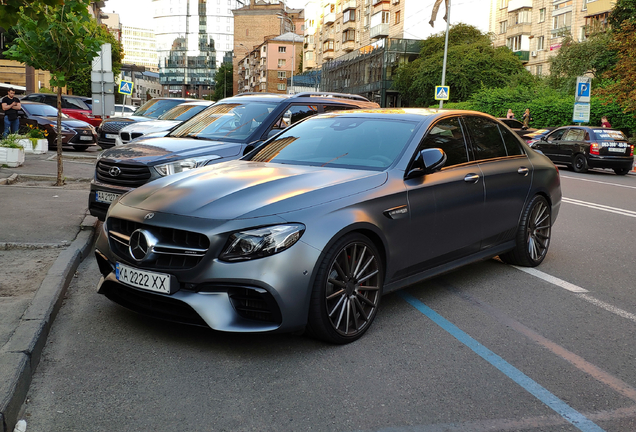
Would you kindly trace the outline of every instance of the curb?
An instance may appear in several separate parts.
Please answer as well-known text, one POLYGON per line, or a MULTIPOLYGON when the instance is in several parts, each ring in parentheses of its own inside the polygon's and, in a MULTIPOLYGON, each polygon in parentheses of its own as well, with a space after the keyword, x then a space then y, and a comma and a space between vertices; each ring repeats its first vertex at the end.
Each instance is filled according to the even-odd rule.
POLYGON ((80 226, 80 230, 75 239, 67 249, 62 251, 49 270, 9 341, 0 350, 0 432, 13 432, 21 408, 26 398, 33 375, 37 367, 53 322, 60 308, 67 289, 80 263, 89 255, 99 223, 96 217, 86 216, 80 226))

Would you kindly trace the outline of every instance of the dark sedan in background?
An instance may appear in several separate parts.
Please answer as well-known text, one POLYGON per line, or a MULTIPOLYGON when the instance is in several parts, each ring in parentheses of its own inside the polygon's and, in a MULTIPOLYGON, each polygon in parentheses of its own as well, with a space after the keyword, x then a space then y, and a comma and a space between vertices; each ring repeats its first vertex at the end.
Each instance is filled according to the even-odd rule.
POLYGON ((504 262, 525 266, 537 266, 545 259, 561 200, 560 178, 554 164, 545 156, 529 148, 515 133, 492 117, 478 112, 416 109, 391 109, 383 110, 357 110, 313 116, 290 127, 240 159, 171 175, 144 185, 120 197, 111 206, 96 244, 96 256, 102 276, 98 291, 114 301, 140 313, 229 332, 307 331, 310 335, 334 343, 349 343, 364 335, 374 319, 383 294, 473 262, 499 255, 504 262))
MULTIPOLYGON (((48 148, 57 147, 57 109, 46 104, 21 100, 22 110, 19 110, 20 132, 26 132, 29 126, 36 127, 47 132, 48 148)), ((94 127, 83 121, 71 118, 62 113, 61 132, 63 145, 73 146, 75 150, 82 151, 91 146, 95 146, 97 142, 97 137, 94 127)), ((4 113, 0 110, 0 131, 4 129, 4 113)))
POLYGON ((532 143, 532 147, 542 152, 555 163, 570 166, 576 172, 585 172, 590 168, 612 168, 617 175, 626 175, 632 168, 634 159, 634 145, 629 143, 623 132, 619 130, 599 127, 565 126, 556 129, 536 142, 532 143))
MULTIPOLYGON (((86 101, 91 99, 86 97, 71 95, 62 95, 61 102, 61 109, 63 113, 72 118, 86 122, 90 124, 94 127, 98 127, 103 119, 99 116, 93 116, 91 105, 86 103, 86 101)), ((24 97, 21 101, 26 101, 44 103, 57 109, 57 94, 41 93, 33 93, 24 97)))

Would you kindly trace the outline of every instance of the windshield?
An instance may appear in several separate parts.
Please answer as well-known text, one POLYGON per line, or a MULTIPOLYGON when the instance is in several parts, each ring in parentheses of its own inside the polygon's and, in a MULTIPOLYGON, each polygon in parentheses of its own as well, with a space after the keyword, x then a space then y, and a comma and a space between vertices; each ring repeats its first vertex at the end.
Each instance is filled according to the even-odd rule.
POLYGON ((325 166, 360 169, 383 170, 389 167, 401 153, 417 126, 417 122, 396 120, 360 118, 347 116, 312 118, 300 123, 279 135, 277 139, 260 148, 248 159, 253 161, 316 166, 325 166))
MULTIPOLYGON (((43 105, 37 104, 28 104, 24 103, 26 104, 22 104, 22 109, 28 114, 34 116, 38 116, 57 117, 57 109, 51 106, 42 104, 43 105)), ((62 118, 67 118, 66 114, 62 114, 62 118)))
POLYGON ((251 102, 247 104, 234 103, 218 104, 198 114, 175 129, 169 136, 176 137, 184 137, 208 139, 212 140, 216 139, 243 140, 247 138, 256 130, 275 108, 278 104, 272 103, 251 102))
POLYGON ((155 119, 177 105, 184 103, 182 99, 181 100, 177 99, 174 100, 170 99, 152 99, 137 109, 135 113, 136 116, 141 116, 155 119))
POLYGON ((183 121, 188 120, 201 111, 210 105, 197 105, 183 104, 174 107, 165 113, 158 117, 159 120, 176 120, 183 121))

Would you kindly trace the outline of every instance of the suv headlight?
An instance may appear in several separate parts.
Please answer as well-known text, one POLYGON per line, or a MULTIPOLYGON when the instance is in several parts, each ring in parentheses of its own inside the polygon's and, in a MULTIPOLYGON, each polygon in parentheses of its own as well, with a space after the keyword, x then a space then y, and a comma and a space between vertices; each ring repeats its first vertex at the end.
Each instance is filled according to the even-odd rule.
POLYGON ((207 156, 195 158, 190 158, 177 161, 165 164, 154 166, 155 170, 162 176, 166 176, 190 170, 199 167, 206 165, 210 160, 218 159, 222 157, 216 155, 211 156, 207 156))
POLYGON ((305 226, 301 224, 286 224, 248 230, 237 232, 232 234, 219 258, 224 261, 241 261, 255 259, 269 256, 284 251, 296 243, 300 238, 304 232, 305 226))

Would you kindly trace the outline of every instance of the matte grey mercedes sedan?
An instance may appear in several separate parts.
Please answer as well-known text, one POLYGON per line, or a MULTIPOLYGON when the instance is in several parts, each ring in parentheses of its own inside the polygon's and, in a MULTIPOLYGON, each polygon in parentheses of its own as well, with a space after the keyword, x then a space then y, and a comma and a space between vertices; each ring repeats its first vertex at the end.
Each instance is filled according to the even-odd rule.
POLYGON ((307 331, 310 335, 334 343, 349 343, 361 337, 372 324, 383 294, 475 261, 498 256, 505 262, 523 266, 537 266, 545 259, 561 200, 560 179, 557 169, 547 157, 529 148, 512 130, 491 116, 477 112, 418 109, 386 109, 339 112, 312 117, 282 131, 243 158, 166 177, 147 184, 120 197, 110 208, 94 251, 102 276, 98 291, 126 308, 156 317, 231 332, 307 331))

